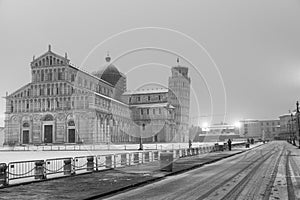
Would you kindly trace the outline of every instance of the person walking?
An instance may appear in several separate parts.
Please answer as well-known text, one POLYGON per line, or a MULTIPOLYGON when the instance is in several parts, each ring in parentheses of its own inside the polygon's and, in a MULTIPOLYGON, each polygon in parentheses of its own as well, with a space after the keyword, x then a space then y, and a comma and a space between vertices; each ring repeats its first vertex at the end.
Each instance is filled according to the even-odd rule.
POLYGON ((189 143, 189 150, 192 146, 192 142, 190 138, 189 143))
POLYGON ((227 144, 228 142, 228 148, 230 152, 231 150, 231 146, 232 142, 229 138, 228 140, 227 144))

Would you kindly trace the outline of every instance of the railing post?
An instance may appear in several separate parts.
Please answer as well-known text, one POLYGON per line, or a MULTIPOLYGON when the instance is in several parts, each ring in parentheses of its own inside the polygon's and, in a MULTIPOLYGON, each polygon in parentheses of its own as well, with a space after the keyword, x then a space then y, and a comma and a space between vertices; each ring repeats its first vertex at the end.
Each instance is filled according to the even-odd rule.
POLYGON ((0 166, 0 185, 6 186, 7 184, 8 186, 7 175, 7 167, 6 163, 1 163, 0 166))
POLYGON ((107 155, 106 157, 105 155, 105 164, 106 168, 112 168, 112 156, 111 155, 107 155))
POLYGON ((64 175, 71 175, 72 173, 72 163, 71 165, 72 161, 71 163, 71 158, 67 158, 69 159, 65 159, 64 162, 64 168, 63 166, 64 171, 64 175))
POLYGON ((114 164, 114 168, 116 168, 117 167, 116 156, 117 155, 113 155, 114 164))
POLYGON ((87 171, 94 171, 94 156, 88 156, 87 159, 87 171))
POLYGON ((44 160, 39 160, 35 162, 34 175, 35 173, 34 178, 37 179, 41 180, 46 178, 44 170, 44 164, 45 164, 44 160))
POLYGON ((98 156, 95 156, 96 160, 96 164, 95 162, 96 167, 96 171, 98 171, 98 156))
POLYGON ((121 154, 121 166, 126 166, 127 164, 126 159, 127 161, 127 154, 121 154))

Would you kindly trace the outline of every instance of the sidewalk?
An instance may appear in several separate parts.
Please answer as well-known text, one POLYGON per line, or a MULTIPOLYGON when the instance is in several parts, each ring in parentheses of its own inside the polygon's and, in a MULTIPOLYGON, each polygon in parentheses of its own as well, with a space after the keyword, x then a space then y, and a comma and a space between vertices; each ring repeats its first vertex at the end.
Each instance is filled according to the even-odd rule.
MULTIPOLYGON (((207 164, 241 153, 250 149, 240 148, 241 149, 236 148, 231 151, 225 151, 203 154, 195 156, 181 158, 173 161, 173 172, 168 172, 160 171, 160 165, 159 161, 149 163, 145 164, 113 169, 105 171, 68 177, 64 178, 16 186, 0 189, 0 199, 86 199, 98 197, 102 197, 108 195, 131 188, 135 187, 159 180, 165 177, 183 172, 207 164)), ((251 146, 250 150, 262 144, 259 143, 251 146)))

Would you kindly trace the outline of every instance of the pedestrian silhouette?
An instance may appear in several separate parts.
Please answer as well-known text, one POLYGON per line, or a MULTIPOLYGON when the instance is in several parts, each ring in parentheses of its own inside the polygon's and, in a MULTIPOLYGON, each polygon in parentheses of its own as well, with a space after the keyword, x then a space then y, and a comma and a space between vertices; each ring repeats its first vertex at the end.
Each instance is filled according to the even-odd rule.
POLYGON ((232 142, 229 138, 228 140, 227 144, 228 142, 228 148, 230 152, 231 150, 231 146, 232 142))

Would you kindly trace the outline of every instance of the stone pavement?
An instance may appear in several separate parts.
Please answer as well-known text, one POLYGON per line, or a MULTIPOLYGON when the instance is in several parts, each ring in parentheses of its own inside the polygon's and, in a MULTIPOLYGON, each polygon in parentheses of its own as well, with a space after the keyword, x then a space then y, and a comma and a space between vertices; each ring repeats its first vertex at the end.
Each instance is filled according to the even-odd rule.
MULTIPOLYGON (((0 199, 92 199, 114 194, 117 192, 147 184, 164 178, 164 177, 180 173, 210 163, 241 153, 249 149, 241 148, 236 148, 231 151, 226 151, 216 152, 181 158, 174 160, 172 172, 160 171, 160 164, 158 161, 144 164, 113 169, 110 170, 74 176, 40 182, 36 182, 32 183, 0 189, 0 199)), ((262 144, 254 144, 250 149, 260 145, 262 144)))

